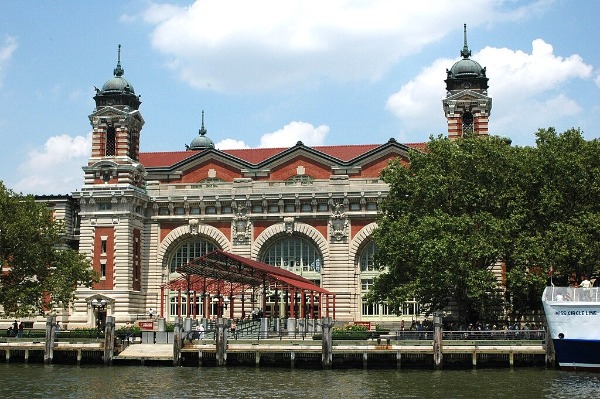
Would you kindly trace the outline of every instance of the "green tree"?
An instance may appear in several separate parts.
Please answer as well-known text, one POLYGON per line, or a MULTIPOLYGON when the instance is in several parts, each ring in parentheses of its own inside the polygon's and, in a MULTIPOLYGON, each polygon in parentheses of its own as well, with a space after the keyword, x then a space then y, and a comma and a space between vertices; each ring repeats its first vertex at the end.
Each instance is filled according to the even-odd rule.
POLYGON ((492 269, 498 261, 514 227, 510 225, 512 211, 522 207, 518 170, 521 164, 516 162, 518 150, 505 140, 497 137, 479 138, 468 136, 455 142, 441 137, 429 140, 427 153, 410 152, 410 169, 396 162, 383 171, 382 177, 390 186, 389 197, 384 201, 375 236, 378 247, 377 261, 389 267, 390 271, 376 280, 371 299, 388 301, 395 309, 399 309, 401 302, 414 298, 420 302, 426 312, 445 309, 452 303, 456 305, 459 320, 464 323, 487 318, 502 306, 501 287, 492 269))
POLYGON ((2 269, 0 276, 0 303, 3 307, 5 315, 18 316, 37 314, 44 309, 52 307, 66 307, 74 298, 75 289, 78 285, 90 287, 97 277, 85 257, 65 244, 65 231, 63 223, 53 220, 52 213, 45 204, 36 203, 33 197, 16 194, 7 188, 0 181, 0 262, 2 269))
POLYGON ((390 193, 384 202, 375 237, 379 250, 377 261, 389 267, 389 272, 377 279, 370 295, 372 301, 386 301, 398 310, 402 301, 415 298, 424 305, 424 311, 444 310, 451 303, 457 307, 459 320, 465 323, 497 316, 503 300, 515 319, 540 306, 540 298, 550 267, 563 276, 585 273, 589 276, 598 271, 600 256, 600 146, 599 140, 585 141, 579 130, 571 130, 559 135, 552 129, 538 130, 536 147, 514 147, 506 140, 496 137, 477 138, 469 135, 454 142, 441 137, 429 140, 427 153, 414 152, 410 153, 410 169, 397 162, 390 165, 381 175, 390 186, 390 193), (492 267, 500 261, 505 269, 504 282, 492 273, 492 267))

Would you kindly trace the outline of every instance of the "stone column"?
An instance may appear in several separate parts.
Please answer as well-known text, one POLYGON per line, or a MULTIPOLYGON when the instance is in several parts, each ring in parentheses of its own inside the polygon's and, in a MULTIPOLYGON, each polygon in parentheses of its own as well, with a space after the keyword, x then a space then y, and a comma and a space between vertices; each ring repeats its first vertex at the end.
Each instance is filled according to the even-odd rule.
POLYGON ((261 318, 260 321, 260 329, 259 334, 260 338, 268 338, 269 328, 269 319, 267 318, 261 318))
POLYGON ((321 318, 322 334, 322 364, 324 369, 328 369, 332 367, 332 328, 334 324, 333 319, 329 317, 321 318))
POLYGON ((442 313, 436 311, 433 318, 434 326, 434 339, 433 343, 434 361, 434 367, 437 369, 441 369, 443 364, 443 347, 442 334, 443 328, 442 317, 442 313))
MULTIPOLYGON (((173 366, 179 366, 180 364, 182 341, 182 317, 176 317, 174 324, 174 330, 173 353, 173 366)), ((186 321, 188 320, 190 319, 186 319, 186 321)))
POLYGON ((51 364, 53 359, 53 349, 55 340, 56 322, 56 316, 51 316, 47 318, 46 325, 45 347, 44 354, 44 364, 51 364))
POLYGON ((296 338, 296 319, 288 318, 287 321, 287 326, 288 336, 296 338))
POLYGON ((227 355, 226 351, 227 343, 227 331, 229 327, 229 320, 222 318, 218 318, 216 321, 216 329, 215 333, 216 345, 216 360, 217 366, 226 366, 226 359, 227 355))
POLYGON ((115 334, 115 322, 113 316, 107 316, 106 320, 105 331, 104 356, 103 360, 105 365, 112 365, 112 361, 114 352, 115 334))

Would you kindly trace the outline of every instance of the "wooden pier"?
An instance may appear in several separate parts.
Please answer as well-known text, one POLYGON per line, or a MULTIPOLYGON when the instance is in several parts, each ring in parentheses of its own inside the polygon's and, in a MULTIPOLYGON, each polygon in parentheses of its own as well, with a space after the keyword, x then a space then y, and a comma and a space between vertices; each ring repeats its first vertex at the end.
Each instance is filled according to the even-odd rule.
POLYGON ((266 338, 246 339, 227 339, 226 324, 217 322, 218 329, 213 338, 191 340, 181 333, 181 325, 176 323, 174 332, 170 335, 170 341, 159 342, 155 339, 142 342, 116 339, 112 319, 107 321, 107 332, 103 339, 61 338, 58 342, 52 329, 54 321, 49 319, 47 336, 43 342, 19 338, 9 338, 0 343, 0 362, 31 362, 81 364, 90 363, 110 365, 115 364, 142 364, 153 363, 168 366, 235 366, 323 368, 397 368, 508 367, 553 365, 542 336, 542 332, 537 331, 528 333, 527 339, 501 339, 497 333, 489 334, 490 339, 461 339, 476 336, 472 334, 459 334, 460 339, 447 339, 442 342, 441 335, 419 332, 420 340, 403 339, 404 333, 365 340, 332 340, 326 332, 327 324, 323 322, 324 330, 323 338, 316 340, 305 336, 300 339, 266 338))

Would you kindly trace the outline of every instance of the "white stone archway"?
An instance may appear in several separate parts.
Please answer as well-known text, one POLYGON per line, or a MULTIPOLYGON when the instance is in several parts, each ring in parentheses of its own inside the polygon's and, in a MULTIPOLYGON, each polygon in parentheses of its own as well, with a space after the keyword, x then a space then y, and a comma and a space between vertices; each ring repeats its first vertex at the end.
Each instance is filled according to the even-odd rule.
POLYGON ((377 224, 374 222, 365 226, 355 235, 350 243, 349 248, 349 259, 354 263, 352 264, 357 265, 357 257, 362 246, 364 242, 368 239, 370 239, 374 231, 377 227, 377 224))
POLYGON ((211 239, 213 241, 224 251, 231 252, 232 247, 231 243, 223 233, 218 229, 212 226, 204 224, 197 224, 192 231, 191 225, 184 225, 176 228, 167 235, 160 244, 157 254, 157 258, 158 264, 162 265, 163 271, 168 265, 168 259, 167 255, 174 244, 188 238, 198 237, 211 239))
POLYGON ((254 240, 251 251, 251 258, 254 260, 258 260, 259 255, 264 245, 274 237, 279 237, 286 234, 290 235, 299 234, 311 239, 316 245, 323 257, 323 265, 325 268, 329 259, 329 247, 326 239, 317 229, 307 224, 298 222, 294 222, 290 229, 289 223, 283 222, 272 225, 266 229, 254 240))

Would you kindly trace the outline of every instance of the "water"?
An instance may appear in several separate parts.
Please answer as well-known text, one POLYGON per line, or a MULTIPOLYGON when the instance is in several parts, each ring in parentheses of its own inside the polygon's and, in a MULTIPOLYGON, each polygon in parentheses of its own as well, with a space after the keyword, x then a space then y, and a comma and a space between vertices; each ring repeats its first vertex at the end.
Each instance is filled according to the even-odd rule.
POLYGON ((536 368, 461 370, 319 370, 252 368, 187 368, 127 366, 78 366, 27 364, 1 364, 0 369, 0 397, 5 398, 180 398, 340 398, 346 399, 361 398, 556 398, 589 398, 600 397, 600 374, 580 372, 566 372, 536 368))

